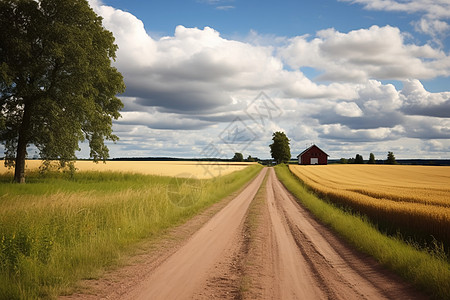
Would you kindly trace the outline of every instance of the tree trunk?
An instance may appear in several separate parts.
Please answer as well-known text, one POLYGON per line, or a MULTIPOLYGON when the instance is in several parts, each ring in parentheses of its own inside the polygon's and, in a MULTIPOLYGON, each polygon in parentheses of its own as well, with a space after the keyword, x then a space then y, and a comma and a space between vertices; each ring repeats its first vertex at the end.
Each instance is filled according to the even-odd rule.
POLYGON ((23 140, 21 143, 21 139, 19 136, 19 141, 18 145, 16 158, 15 163, 15 167, 14 182, 19 183, 25 183, 25 168, 26 148, 26 141, 24 144, 23 140))
POLYGON ((27 145, 29 141, 29 133, 31 118, 31 113, 29 105, 25 104, 24 108, 24 112, 21 126, 20 126, 18 139, 17 150, 16 154, 15 167, 14 182, 19 183, 25 183, 25 161, 27 152, 26 151, 27 145))

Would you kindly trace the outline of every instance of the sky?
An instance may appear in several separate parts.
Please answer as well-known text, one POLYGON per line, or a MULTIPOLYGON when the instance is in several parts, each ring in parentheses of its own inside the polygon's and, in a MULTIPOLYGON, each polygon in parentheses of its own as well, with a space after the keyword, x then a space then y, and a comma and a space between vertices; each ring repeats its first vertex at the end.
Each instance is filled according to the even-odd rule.
MULTIPOLYGON (((385 159, 388 151, 393 151, 397 158, 450 158, 450 0, 328 0, 306 1, 226 0, 141 1, 135 0, 88 0, 91 6, 103 19, 103 25, 114 34, 119 49, 114 64, 123 75, 127 89, 119 96, 124 104, 120 119, 113 122, 113 130, 120 140, 114 144, 108 143, 111 157, 141 157, 230 158, 237 152, 261 158, 270 158, 270 145, 273 132, 284 131, 290 140, 292 158, 314 143, 329 154, 330 158, 353 157, 358 153, 368 160, 370 151, 379 159, 385 159)), ((90 156, 85 144, 78 157, 90 156)))

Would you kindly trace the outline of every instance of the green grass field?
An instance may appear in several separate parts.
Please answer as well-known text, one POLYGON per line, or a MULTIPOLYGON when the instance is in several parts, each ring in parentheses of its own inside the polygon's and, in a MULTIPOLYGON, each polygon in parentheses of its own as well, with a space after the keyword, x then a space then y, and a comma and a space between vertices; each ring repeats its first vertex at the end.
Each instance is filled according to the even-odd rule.
POLYGON ((433 247, 427 250, 417 248, 398 238, 386 236, 376 229, 365 217, 345 211, 319 198, 309 191, 307 187, 284 165, 275 166, 276 174, 289 191, 295 195, 299 202, 315 215, 321 222, 327 225, 352 244, 359 250, 372 256, 382 264, 400 275, 437 299, 450 299, 450 264, 443 250, 438 247, 433 247))
POLYGON ((160 236, 168 229, 181 224, 207 207, 239 189, 260 171, 261 166, 253 165, 247 168, 227 175, 206 180, 183 179, 157 176, 106 172, 80 172, 71 177, 67 174, 51 173, 43 177, 36 173, 29 174, 25 185, 12 184, 10 177, 0 177, 0 299, 21 299, 54 298, 73 287, 76 282, 82 279, 97 277, 103 270, 117 263, 121 256, 129 254, 137 243, 160 236))

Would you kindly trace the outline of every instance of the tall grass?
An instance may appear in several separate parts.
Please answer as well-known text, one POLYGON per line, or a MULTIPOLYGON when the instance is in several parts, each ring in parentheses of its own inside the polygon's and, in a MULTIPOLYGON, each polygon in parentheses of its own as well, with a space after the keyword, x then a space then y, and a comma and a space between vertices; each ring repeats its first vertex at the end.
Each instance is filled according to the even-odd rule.
POLYGON ((275 168, 278 177, 290 192, 294 194, 301 204, 309 210, 321 221, 332 228, 352 244, 359 250, 372 256, 376 259, 383 265, 389 268, 420 288, 428 292, 436 299, 450 299, 450 266, 443 251, 438 249, 420 250, 413 246, 406 243, 402 240, 384 235, 380 232, 365 218, 340 209, 320 199, 306 189, 302 182, 289 171, 288 167, 283 165, 275 168))
POLYGON ((0 228, 0 299, 22 299, 53 298, 68 289, 81 279, 96 277, 105 268, 115 263, 123 254, 128 252, 141 240, 159 236, 167 229, 180 224, 212 204, 237 190, 257 174, 262 167, 254 165, 243 170, 209 180, 179 179, 146 175, 104 172, 77 172, 72 178, 65 174, 54 173, 42 178, 37 174, 29 174, 27 185, 7 184, 8 178, 0 178, 0 228))

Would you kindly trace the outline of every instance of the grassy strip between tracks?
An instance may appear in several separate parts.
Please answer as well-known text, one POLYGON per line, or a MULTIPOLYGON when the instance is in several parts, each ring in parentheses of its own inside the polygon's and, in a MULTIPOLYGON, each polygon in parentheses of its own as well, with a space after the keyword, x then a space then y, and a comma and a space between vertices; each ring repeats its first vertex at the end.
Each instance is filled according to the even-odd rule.
POLYGON ((258 289, 257 283, 251 275, 249 271, 251 269, 256 269, 261 268, 261 261, 259 261, 258 251, 265 251, 261 248, 264 246, 259 243, 263 239, 258 235, 262 234, 257 230, 262 226, 263 213, 264 207, 266 203, 266 184, 269 176, 269 172, 267 172, 263 181, 249 207, 247 215, 244 224, 244 240, 245 248, 244 246, 245 256, 241 262, 242 266, 242 272, 239 285, 239 299, 257 299, 258 295, 253 293, 254 288, 258 289))
POLYGON ((450 265, 444 254, 433 249, 429 251, 420 250, 413 246, 406 243, 402 240, 384 235, 379 231, 362 216, 354 215, 340 209, 316 197, 313 193, 309 192, 302 182, 290 172, 287 166, 280 165, 275 168, 278 177, 286 187, 299 201, 303 205, 325 224, 331 227, 340 235, 352 244, 359 250, 372 256, 382 264, 437 299, 450 299, 450 265))
POLYGON ((23 299, 54 298, 70 289, 78 280, 98 277, 102 271, 118 263, 120 257, 132 253, 134 248, 139 242, 160 236, 168 229, 181 224, 208 207, 241 188, 261 170, 261 166, 254 165, 240 171, 207 180, 185 179, 133 174, 105 172, 80 172, 71 177, 66 174, 55 173, 42 177, 37 174, 29 174, 27 184, 23 185, 8 183, 10 179, 0 176, 0 299, 23 299))

